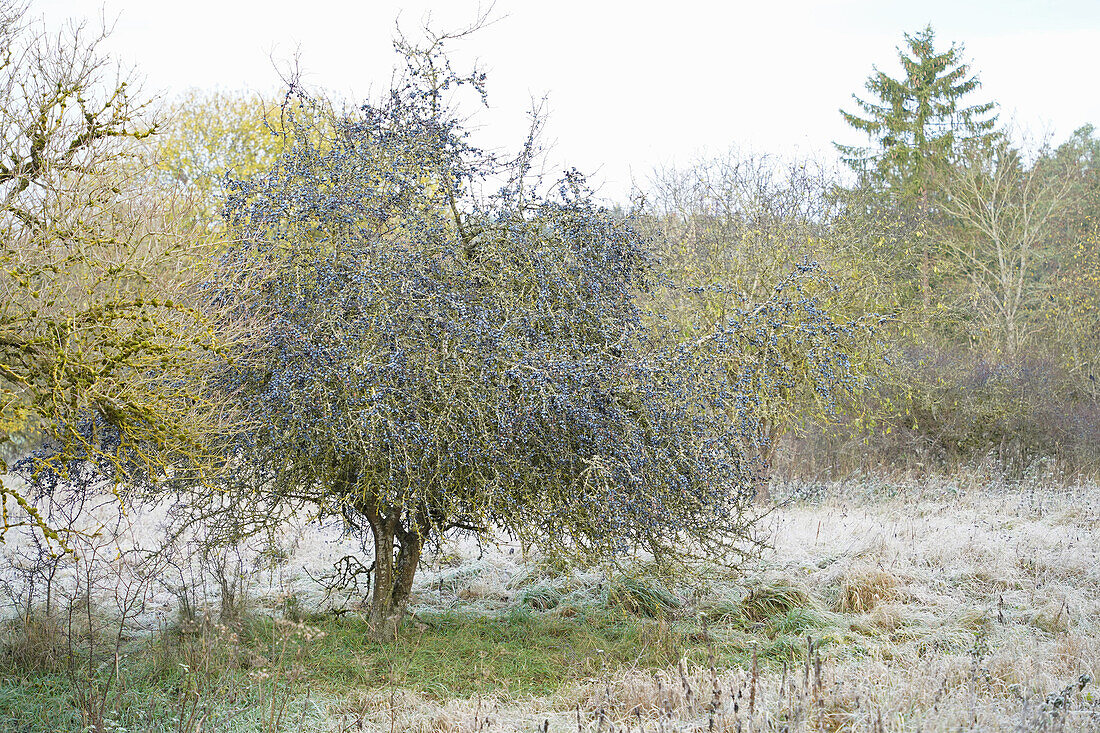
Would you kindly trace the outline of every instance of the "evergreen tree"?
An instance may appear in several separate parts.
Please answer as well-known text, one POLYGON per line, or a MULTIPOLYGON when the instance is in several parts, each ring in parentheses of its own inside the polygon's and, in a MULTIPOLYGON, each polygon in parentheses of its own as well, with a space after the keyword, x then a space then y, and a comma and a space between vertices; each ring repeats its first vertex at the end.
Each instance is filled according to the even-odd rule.
POLYGON ((962 143, 992 141, 997 117, 993 112, 995 104, 991 102, 969 105, 963 104, 964 99, 980 86, 980 81, 963 58, 963 46, 952 44, 946 51, 938 52, 934 48, 935 33, 930 25, 914 35, 905 34, 905 45, 897 50, 906 76, 897 80, 876 68, 864 86, 875 98, 871 102, 852 95, 862 114, 840 111, 846 122, 869 137, 873 144, 867 147, 851 146, 834 143, 845 163, 870 182, 903 197, 926 205, 936 177, 953 160, 962 143))
MULTIPOLYGON (((923 218, 931 212, 936 180, 944 175, 964 150, 993 143, 996 137, 994 102, 966 105, 963 100, 981 85, 963 58, 963 46, 954 44, 941 53, 935 50, 933 28, 929 25, 915 35, 905 34, 905 45, 897 50, 906 77, 897 80, 876 68, 864 86, 876 99, 869 102, 852 95, 864 116, 840 110, 848 124, 867 135, 873 143, 867 147, 850 146, 834 143, 842 158, 861 178, 863 184, 893 195, 905 206, 923 218)), ((921 301, 926 312, 931 304, 932 253, 929 240, 924 238, 918 254, 921 301)))

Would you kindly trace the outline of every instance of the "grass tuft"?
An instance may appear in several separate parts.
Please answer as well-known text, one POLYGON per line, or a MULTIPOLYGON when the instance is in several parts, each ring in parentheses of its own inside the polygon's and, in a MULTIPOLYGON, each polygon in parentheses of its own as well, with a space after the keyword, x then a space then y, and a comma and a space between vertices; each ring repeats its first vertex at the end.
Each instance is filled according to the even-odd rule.
POLYGON ((608 590, 608 604, 612 607, 618 607, 632 614, 649 618, 655 618, 668 613, 682 606, 682 602, 671 592, 653 580, 636 577, 621 576, 610 583, 608 590))
POLYGON ((66 639, 65 632, 59 620, 53 616, 48 617, 43 614, 35 614, 26 618, 6 620, 0 630, 0 659, 6 665, 15 668, 45 672, 61 672, 66 666, 66 639))
POLYGON ((866 613, 875 609, 880 603, 897 599, 899 595, 899 581, 896 576, 878 567, 856 567, 849 569, 840 576, 837 585, 833 610, 844 613, 866 613))
POLYGON ((519 598, 522 604, 538 611, 546 611, 551 610, 558 606, 563 596, 562 591, 557 587, 548 583, 537 583, 524 589, 519 598))
POLYGON ((787 614, 793 610, 807 608, 813 605, 813 601, 808 591, 802 587, 782 579, 771 583, 763 583, 750 589, 740 604, 740 612, 744 620, 753 623, 765 622, 774 616, 787 614))

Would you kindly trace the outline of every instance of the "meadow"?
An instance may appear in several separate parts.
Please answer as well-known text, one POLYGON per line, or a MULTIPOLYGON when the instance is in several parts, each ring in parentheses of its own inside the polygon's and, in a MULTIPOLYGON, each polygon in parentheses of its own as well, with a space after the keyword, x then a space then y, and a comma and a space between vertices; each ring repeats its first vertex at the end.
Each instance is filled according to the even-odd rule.
MULTIPOLYGON (((238 556, 236 613, 222 605, 217 574, 209 564, 188 568, 191 589, 120 567, 130 547, 149 543, 155 522, 137 511, 112 552, 103 545, 101 567, 83 567, 93 587, 91 606, 63 566, 55 578, 54 615, 6 620, 0 710, 0 730, 252 731, 821 730, 1067 730, 1100 730, 1100 486, 1089 482, 1056 487, 1040 479, 1002 486, 979 474, 938 481, 866 480, 827 485, 793 484, 773 487, 781 502, 758 526, 769 547, 739 570, 719 569, 671 582, 643 563, 570 570, 523 555, 515 545, 452 541, 434 549, 416 583, 409 616, 392 644, 372 641, 354 589, 335 592, 323 575, 354 544, 334 530, 324 535, 304 525, 280 538, 285 556, 261 569, 258 557, 238 556), (192 594, 185 613, 179 594, 192 594)), ((16 581, 11 542, 5 548, 7 588, 16 581)))

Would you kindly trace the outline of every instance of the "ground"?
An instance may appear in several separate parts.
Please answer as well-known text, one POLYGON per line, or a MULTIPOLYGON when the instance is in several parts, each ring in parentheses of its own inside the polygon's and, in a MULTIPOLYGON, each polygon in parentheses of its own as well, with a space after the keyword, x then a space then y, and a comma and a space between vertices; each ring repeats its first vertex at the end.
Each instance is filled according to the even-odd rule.
POLYGON ((191 604, 212 610, 181 623, 165 571, 149 590, 125 635, 101 634, 100 653, 88 671, 85 656, 47 649, 68 629, 85 642, 89 625, 110 629, 109 614, 74 622, 71 617, 31 627, 11 622, 0 688, 0 730, 58 730, 59 721, 98 725, 100 730, 314 730, 457 731, 612 730, 1100 730, 1100 486, 1086 482, 1058 488, 1033 482, 1005 486, 974 476, 948 481, 874 481, 775 487, 786 501, 761 524, 769 548, 739 572, 713 569, 701 577, 673 582, 642 566, 567 571, 522 555, 515 546, 453 542, 436 549, 418 579, 412 614, 393 646, 370 643, 353 594, 325 596, 315 579, 356 546, 350 540, 304 527, 287 538, 281 563, 251 574, 243 620, 219 622, 216 582, 195 580, 191 604), (349 608, 336 616, 319 610, 349 608))

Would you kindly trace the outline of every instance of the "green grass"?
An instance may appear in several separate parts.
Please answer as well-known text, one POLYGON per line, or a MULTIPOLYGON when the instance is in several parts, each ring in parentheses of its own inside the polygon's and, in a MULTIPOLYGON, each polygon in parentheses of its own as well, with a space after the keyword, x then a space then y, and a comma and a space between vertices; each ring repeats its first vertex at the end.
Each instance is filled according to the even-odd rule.
POLYGON ((695 640, 679 626, 661 620, 641 619, 624 612, 578 615, 571 618, 550 614, 515 611, 499 617, 479 618, 449 614, 422 615, 419 621, 405 626, 405 633, 391 646, 370 643, 364 622, 352 620, 329 621, 321 626, 328 634, 312 651, 318 683, 337 689, 358 686, 372 688, 387 685, 412 688, 444 698, 491 692, 547 694, 567 683, 625 667, 665 667, 676 662, 684 652, 705 658, 706 644, 695 640))
POLYGON ((30 733, 39 731, 78 730, 79 714, 70 704, 70 689, 67 679, 57 674, 32 674, 25 676, 11 674, 0 677, 0 731, 26 731, 30 733))
MULTIPOLYGON (((564 685, 626 669, 665 669, 683 659, 695 664, 748 665, 755 650, 764 664, 790 662, 805 652, 805 635, 821 629, 826 622, 820 612, 782 604, 756 633, 748 632, 743 618, 716 625, 662 611, 668 604, 661 603, 629 611, 621 605, 563 613, 537 612, 523 605, 492 618, 453 613, 423 614, 406 622, 396 642, 381 645, 370 640, 365 620, 349 616, 314 619, 304 628, 266 618, 252 618, 235 631, 210 629, 199 635, 165 634, 136 641, 121 659, 122 684, 113 685, 108 714, 129 730, 154 731, 174 729, 167 722, 186 713, 187 700, 200 700, 209 720, 231 721, 239 730, 265 730, 260 712, 265 700, 301 701, 304 695, 340 697, 356 691, 393 687, 416 690, 440 699, 488 694, 511 696, 551 694, 564 685)), ((71 678, 61 672, 10 668, 0 675, 0 730, 41 731, 79 728, 80 715, 73 702, 71 678)))
MULTIPOLYGON (((276 707, 299 708, 307 693, 314 699, 341 699, 357 692, 393 688, 414 690, 441 700, 491 694, 503 698, 551 694, 567 685, 630 669, 668 669, 684 658, 690 665, 749 666, 755 653, 764 666, 788 664, 804 657, 807 636, 819 637, 839 624, 837 615, 822 611, 801 589, 789 585, 758 586, 717 615, 685 611, 677 597, 657 584, 622 578, 608 586, 602 602, 595 605, 572 605, 558 591, 553 602, 530 602, 547 594, 548 585, 533 584, 512 609, 490 616, 459 612, 424 612, 406 621, 395 643, 381 644, 371 641, 365 620, 351 615, 315 617, 303 625, 256 616, 232 629, 208 626, 198 634, 170 631, 133 641, 120 659, 121 683, 113 683, 105 714, 130 731, 189 730, 171 721, 198 705, 207 722, 222 720, 224 729, 265 731, 276 707)), ((80 728, 81 717, 73 695, 73 680, 56 669, 20 667, 10 659, 0 661, 0 730, 39 731, 80 728)))
POLYGON ((811 609, 790 607, 766 619, 765 629, 745 634, 743 618, 723 625, 704 625, 696 619, 648 618, 648 610, 639 615, 613 608, 566 618, 560 615, 517 611, 498 617, 480 618, 449 614, 421 615, 418 629, 409 629, 394 645, 374 645, 367 640, 365 624, 353 621, 330 621, 322 627, 329 632, 315 653, 319 684, 330 685, 334 691, 352 686, 376 687, 391 684, 447 698, 489 693, 549 694, 566 684, 628 668, 665 669, 684 659, 690 664, 707 665, 712 660, 720 667, 750 664, 754 651, 763 663, 778 665, 803 658, 807 635, 817 636, 832 623, 828 615, 811 609))

